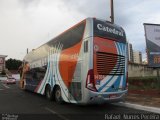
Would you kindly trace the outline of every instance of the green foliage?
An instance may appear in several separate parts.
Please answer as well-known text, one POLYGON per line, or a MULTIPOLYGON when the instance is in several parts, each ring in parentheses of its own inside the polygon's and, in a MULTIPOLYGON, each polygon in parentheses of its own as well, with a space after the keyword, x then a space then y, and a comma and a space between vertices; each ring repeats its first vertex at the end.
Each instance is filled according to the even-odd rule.
POLYGON ((10 58, 10 60, 9 58, 6 62, 6 68, 9 70, 18 70, 19 67, 22 63, 22 61, 10 58))

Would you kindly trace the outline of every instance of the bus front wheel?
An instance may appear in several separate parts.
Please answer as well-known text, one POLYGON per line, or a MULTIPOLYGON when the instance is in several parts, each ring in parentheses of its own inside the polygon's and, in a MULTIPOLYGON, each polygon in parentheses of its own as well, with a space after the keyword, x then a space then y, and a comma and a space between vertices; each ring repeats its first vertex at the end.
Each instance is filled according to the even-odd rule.
POLYGON ((54 97, 56 102, 61 104, 62 102, 63 104, 63 100, 61 94, 61 90, 59 86, 58 85, 55 89, 54 97))

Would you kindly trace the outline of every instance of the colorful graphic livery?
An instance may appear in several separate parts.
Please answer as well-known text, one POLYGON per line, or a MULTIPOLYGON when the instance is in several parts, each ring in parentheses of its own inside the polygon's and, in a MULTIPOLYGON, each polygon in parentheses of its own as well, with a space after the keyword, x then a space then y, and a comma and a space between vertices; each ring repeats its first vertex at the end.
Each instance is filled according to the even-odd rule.
POLYGON ((24 58, 24 62, 22 67, 21 82, 21 88, 28 90, 44 95, 49 99, 53 99, 57 102, 60 103, 64 101, 71 103, 86 104, 112 102, 118 102, 123 100, 126 95, 127 91, 127 50, 126 39, 124 30, 120 27, 114 24, 94 18, 87 18, 81 22, 71 28, 45 44, 27 54, 24 58))

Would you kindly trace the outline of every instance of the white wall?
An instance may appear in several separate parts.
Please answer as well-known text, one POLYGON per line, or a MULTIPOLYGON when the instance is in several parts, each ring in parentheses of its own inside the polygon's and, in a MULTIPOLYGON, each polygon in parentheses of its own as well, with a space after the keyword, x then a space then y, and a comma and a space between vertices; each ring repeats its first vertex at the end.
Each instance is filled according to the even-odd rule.
POLYGON ((128 77, 138 77, 153 76, 157 76, 157 70, 152 68, 149 68, 145 65, 140 65, 132 63, 131 62, 128 66, 128 77))

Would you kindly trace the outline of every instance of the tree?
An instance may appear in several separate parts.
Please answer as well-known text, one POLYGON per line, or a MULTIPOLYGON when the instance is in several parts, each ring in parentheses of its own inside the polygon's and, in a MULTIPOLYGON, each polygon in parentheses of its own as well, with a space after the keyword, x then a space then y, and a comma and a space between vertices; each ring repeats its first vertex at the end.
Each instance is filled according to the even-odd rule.
POLYGON ((6 68, 8 68, 8 70, 18 70, 19 66, 23 63, 22 62, 21 60, 18 60, 10 58, 11 59, 6 60, 6 68))

